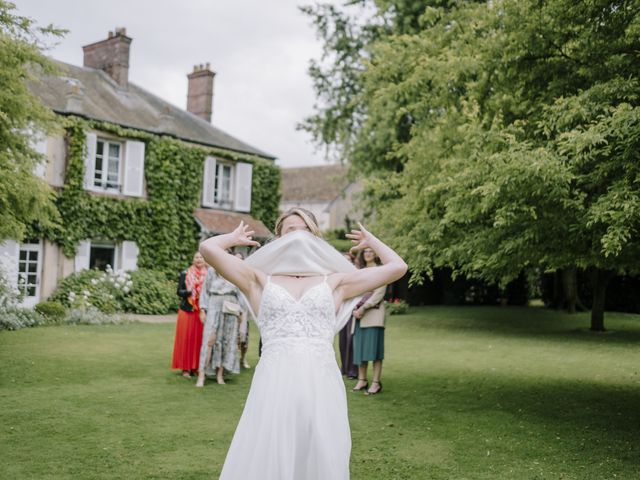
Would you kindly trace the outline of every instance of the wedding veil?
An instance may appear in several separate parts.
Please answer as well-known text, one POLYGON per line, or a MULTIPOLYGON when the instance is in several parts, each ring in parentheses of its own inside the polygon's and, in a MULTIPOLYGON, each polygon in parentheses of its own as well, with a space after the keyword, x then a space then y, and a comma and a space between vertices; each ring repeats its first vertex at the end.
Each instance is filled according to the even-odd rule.
MULTIPOLYGON (((329 275, 336 273, 346 273, 355 271, 356 267, 352 264, 339 252, 324 240, 305 230, 299 230, 284 235, 268 243, 246 258, 246 264, 268 275, 297 275, 306 276, 329 275)), ((361 297, 357 297, 347 300, 341 305, 336 316, 336 332, 340 330, 348 321, 355 306, 361 297)))

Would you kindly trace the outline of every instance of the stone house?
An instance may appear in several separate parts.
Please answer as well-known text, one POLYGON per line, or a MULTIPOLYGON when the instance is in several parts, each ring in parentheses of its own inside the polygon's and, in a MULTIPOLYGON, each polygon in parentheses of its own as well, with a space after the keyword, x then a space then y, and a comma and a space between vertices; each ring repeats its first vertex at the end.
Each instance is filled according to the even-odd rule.
MULTIPOLYGON (((256 231, 256 236, 264 238, 270 235, 268 228, 252 215, 253 162, 233 158, 254 158, 273 165, 274 157, 230 135, 211 124, 213 99, 214 73, 207 64, 197 66, 188 75, 187 110, 182 110, 129 81, 129 54, 132 40, 123 28, 109 33, 108 38, 83 47, 84 61, 82 67, 57 62, 61 73, 56 76, 42 76, 41 81, 31 86, 33 92, 62 119, 71 116, 120 127, 126 131, 136 131, 179 140, 185 144, 230 153, 223 156, 211 154, 200 164, 202 184, 194 187, 200 189, 200 205, 192 211, 191 228, 200 227, 200 237, 231 231, 242 219, 256 231)), ((0 244, 0 260, 5 271, 12 272, 22 281, 26 294, 24 306, 32 306, 50 295, 60 280, 70 274, 88 268, 105 268, 107 263, 117 270, 133 270, 137 268, 140 247, 138 238, 111 240, 96 232, 89 232, 76 249, 75 256, 67 256, 58 243, 40 237, 22 241, 8 240, 0 244)), ((141 202, 153 200, 148 190, 148 158, 145 141, 94 128, 86 132, 83 189, 93 198, 99 197, 125 201, 133 199, 141 202)), ((43 178, 58 192, 64 187, 69 163, 69 144, 62 134, 34 140, 35 147, 47 160, 33 173, 43 178)))
POLYGON ((347 167, 342 165, 324 165, 317 166, 282 169, 282 194, 280 206, 281 211, 298 206, 309 210, 315 214, 321 231, 328 231, 347 228, 347 223, 362 220, 362 215, 356 204, 357 196, 362 190, 362 182, 350 180, 347 175, 347 167))

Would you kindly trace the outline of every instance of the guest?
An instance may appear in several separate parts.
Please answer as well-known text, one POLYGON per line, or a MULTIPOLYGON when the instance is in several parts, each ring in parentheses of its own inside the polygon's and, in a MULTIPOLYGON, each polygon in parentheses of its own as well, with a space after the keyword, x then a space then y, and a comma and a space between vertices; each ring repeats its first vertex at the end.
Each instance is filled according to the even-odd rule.
POLYGON ((198 375, 197 387, 203 387, 207 375, 211 376, 215 375, 218 384, 225 384, 224 375, 225 370, 236 374, 240 372, 238 349, 238 327, 240 316, 242 312, 239 302, 240 294, 238 288, 226 280, 210 267, 207 273, 200 299, 200 318, 204 326, 200 356, 200 365, 198 375))
MULTIPOLYGON (((355 319, 352 315, 344 327, 339 331, 339 346, 341 362, 341 371, 342 375, 346 375, 348 379, 353 379, 358 378, 358 368, 353 361, 353 343, 352 339, 355 319)), ((355 259, 348 251, 342 255, 353 265, 355 259)))
POLYGON ((182 299, 178 313, 172 361, 172 369, 182 369, 182 375, 188 378, 198 370, 200 346, 201 346, 203 328, 199 318, 199 300, 207 269, 204 259, 200 253, 196 252, 193 257, 192 265, 186 270, 180 273, 177 293, 182 299))
MULTIPOLYGON (((382 363, 384 356, 384 327, 385 311, 383 302, 386 289, 386 285, 373 290, 369 296, 360 301, 353 313, 355 319, 353 342, 354 362, 358 367, 358 382, 352 391, 360 391, 368 388, 364 394, 371 395, 379 393, 382 389, 381 379, 382 363), (373 376, 371 386, 369 386, 367 378, 368 361, 373 361, 373 376)), ((381 264, 380 260, 372 249, 366 248, 359 253, 356 264, 360 263, 365 268, 374 267, 381 264)))

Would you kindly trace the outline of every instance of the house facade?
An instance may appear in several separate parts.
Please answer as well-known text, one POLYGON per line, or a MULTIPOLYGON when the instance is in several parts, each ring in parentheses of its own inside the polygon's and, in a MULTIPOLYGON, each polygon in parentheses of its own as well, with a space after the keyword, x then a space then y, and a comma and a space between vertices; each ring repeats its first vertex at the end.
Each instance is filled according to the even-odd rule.
POLYGON ((58 135, 33 139, 33 145, 47 160, 34 171, 56 191, 61 223, 56 229, 47 231, 34 226, 27 241, 7 240, 0 244, 0 260, 3 268, 25 293, 24 305, 29 307, 47 298, 63 277, 88 268, 105 269, 108 264, 116 270, 134 270, 139 267, 158 269, 169 273, 187 267, 199 241, 204 237, 232 231, 242 219, 263 239, 271 235, 266 226, 277 212, 277 187, 279 174, 274 157, 212 126, 214 73, 207 65, 197 65, 188 76, 187 110, 178 108, 129 81, 129 53, 132 40, 123 29, 117 29, 104 40, 83 47, 84 62, 82 67, 57 62, 60 72, 54 76, 43 76, 29 88, 57 114, 63 127, 58 135), (256 186, 275 185, 272 192, 256 186))
POLYGON ((319 166, 282 169, 282 196, 280 206, 281 212, 293 207, 302 207, 314 213, 318 221, 319 226, 322 231, 328 231, 347 228, 349 222, 361 220, 362 216, 356 204, 357 196, 362 190, 362 182, 349 180, 347 173, 348 167, 341 165, 325 165, 319 166))

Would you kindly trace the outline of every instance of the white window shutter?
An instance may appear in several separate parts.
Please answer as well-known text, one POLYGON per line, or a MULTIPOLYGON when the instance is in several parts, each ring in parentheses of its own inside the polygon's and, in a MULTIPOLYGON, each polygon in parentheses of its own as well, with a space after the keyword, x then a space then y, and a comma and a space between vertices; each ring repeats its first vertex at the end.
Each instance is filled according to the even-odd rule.
POLYGON ((85 167, 84 176, 84 187, 87 191, 93 189, 95 163, 97 135, 91 132, 86 132, 86 147, 84 167, 85 167))
POLYGON ((47 138, 46 134, 41 133, 37 134, 33 137, 33 147, 36 152, 44 156, 44 158, 35 165, 33 170, 34 175, 40 178, 45 178, 46 168, 48 160, 46 156, 47 152, 47 138))
POLYGON ((90 240, 80 241, 75 257, 75 273, 89 268, 90 256, 90 240))
POLYGON ((19 249, 19 242, 12 240, 6 240, 0 244, 0 266, 2 269, 2 275, 5 276, 11 285, 17 285, 19 249))
POLYGON ((252 164, 248 163, 237 163, 235 170, 235 210, 242 212, 249 212, 251 209, 252 175, 252 164))
POLYGON ((213 157, 206 157, 204 164, 203 190, 202 201, 202 205, 206 207, 215 207, 214 198, 215 179, 216 163, 216 159, 213 157))
POLYGON ((137 260, 139 252, 139 249, 136 243, 132 241, 123 241, 122 245, 121 256, 121 264, 120 269, 126 271, 137 270, 137 260))
POLYGON ((123 188, 122 192, 124 195, 142 197, 143 193, 144 168, 145 146, 145 142, 127 140, 125 147, 125 156, 123 188))

